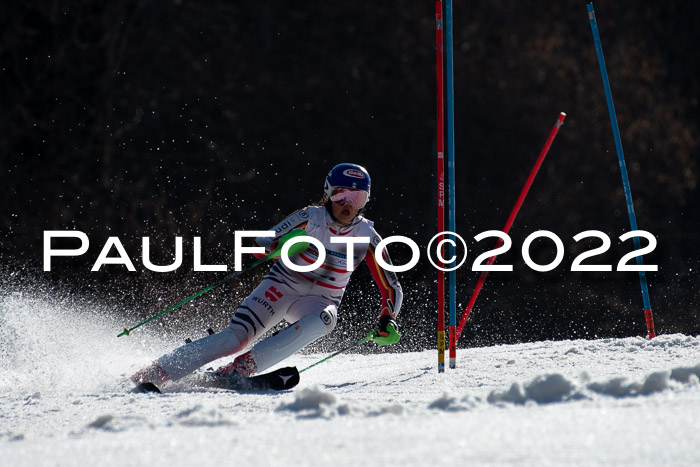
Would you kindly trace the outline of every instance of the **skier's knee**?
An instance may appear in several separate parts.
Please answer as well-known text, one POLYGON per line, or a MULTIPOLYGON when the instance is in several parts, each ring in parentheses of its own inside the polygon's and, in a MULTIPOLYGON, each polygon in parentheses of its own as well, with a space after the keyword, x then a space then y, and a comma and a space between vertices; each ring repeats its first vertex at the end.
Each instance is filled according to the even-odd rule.
POLYGON ((329 333, 335 328, 337 320, 336 314, 332 312, 329 308, 325 308, 327 309, 322 310, 319 316, 320 320, 325 326, 325 331, 324 335, 329 333))

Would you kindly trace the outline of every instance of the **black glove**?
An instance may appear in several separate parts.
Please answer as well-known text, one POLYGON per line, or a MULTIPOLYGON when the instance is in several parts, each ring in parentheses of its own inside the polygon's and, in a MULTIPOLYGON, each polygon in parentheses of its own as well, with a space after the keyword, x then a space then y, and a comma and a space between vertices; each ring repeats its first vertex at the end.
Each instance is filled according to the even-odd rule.
POLYGON ((393 326, 396 331, 399 329, 396 321, 391 315, 387 314, 382 314, 379 319, 379 324, 377 332, 379 336, 389 336, 390 332, 388 328, 389 325, 393 326))

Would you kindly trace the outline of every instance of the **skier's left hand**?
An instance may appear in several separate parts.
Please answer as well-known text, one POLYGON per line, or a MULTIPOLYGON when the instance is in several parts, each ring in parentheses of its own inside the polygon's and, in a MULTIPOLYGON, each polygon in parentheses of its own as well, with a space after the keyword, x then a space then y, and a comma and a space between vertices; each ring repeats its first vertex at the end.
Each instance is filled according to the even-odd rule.
POLYGON ((377 331, 378 336, 387 337, 390 333, 388 327, 391 326, 398 332, 398 326, 394 318, 389 314, 382 314, 379 319, 379 325, 377 331))
POLYGON ((374 332, 373 339, 374 342, 381 346, 390 345, 397 343, 401 337, 401 333, 398 332, 398 326, 394 318, 387 314, 380 315, 379 328, 374 332))

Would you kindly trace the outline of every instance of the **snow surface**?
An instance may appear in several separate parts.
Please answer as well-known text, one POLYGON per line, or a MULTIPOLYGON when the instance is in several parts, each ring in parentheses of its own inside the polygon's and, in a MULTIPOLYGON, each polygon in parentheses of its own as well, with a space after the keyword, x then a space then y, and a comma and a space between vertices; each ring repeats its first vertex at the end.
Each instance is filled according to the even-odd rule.
MULTIPOLYGON (((97 306, 64 299, 37 298, 35 293, 6 293, 0 296, 0 465, 283 465, 432 465, 449 464, 586 465, 700 465, 700 337, 664 334, 650 341, 636 338, 542 342, 459 350, 458 369, 436 373, 436 350, 411 353, 343 354, 303 373, 299 387, 283 393, 243 394, 211 390, 193 392, 178 386, 163 394, 130 394, 124 377, 182 341, 180 336, 169 341, 157 336, 157 326, 142 329, 128 337, 115 338, 124 324, 97 306)), ((283 363, 305 368, 326 354, 297 355, 283 363)))

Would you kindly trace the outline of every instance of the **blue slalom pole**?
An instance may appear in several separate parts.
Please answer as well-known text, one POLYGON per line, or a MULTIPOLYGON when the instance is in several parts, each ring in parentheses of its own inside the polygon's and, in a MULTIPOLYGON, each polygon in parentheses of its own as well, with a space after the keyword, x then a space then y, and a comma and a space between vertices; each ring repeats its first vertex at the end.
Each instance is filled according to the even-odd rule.
MULTIPOLYGON (((445 0, 445 17, 446 21, 445 28, 446 41, 445 48, 446 74, 446 106, 447 128, 447 158, 448 180, 448 228, 450 232, 456 232, 455 183, 455 152, 454 129, 454 90, 453 67, 453 27, 452 0, 445 0)), ((456 270, 448 271, 449 323, 449 368, 456 368, 456 270)), ((456 244, 450 243, 448 247, 448 258, 455 258, 451 264, 456 262, 456 244)))
MULTIPOLYGON (((593 3, 588 3, 587 8, 600 70, 607 102, 619 164, 621 172, 631 230, 634 231, 638 230, 632 197, 617 120, 602 48, 593 6, 593 3)), ((640 282, 641 286, 649 340, 655 336, 655 332, 645 271, 639 271, 640 282)), ((640 242, 639 237, 634 236, 633 239, 635 250, 640 250, 640 242)), ((642 256, 636 256, 637 265, 643 265, 643 260, 642 256)))

